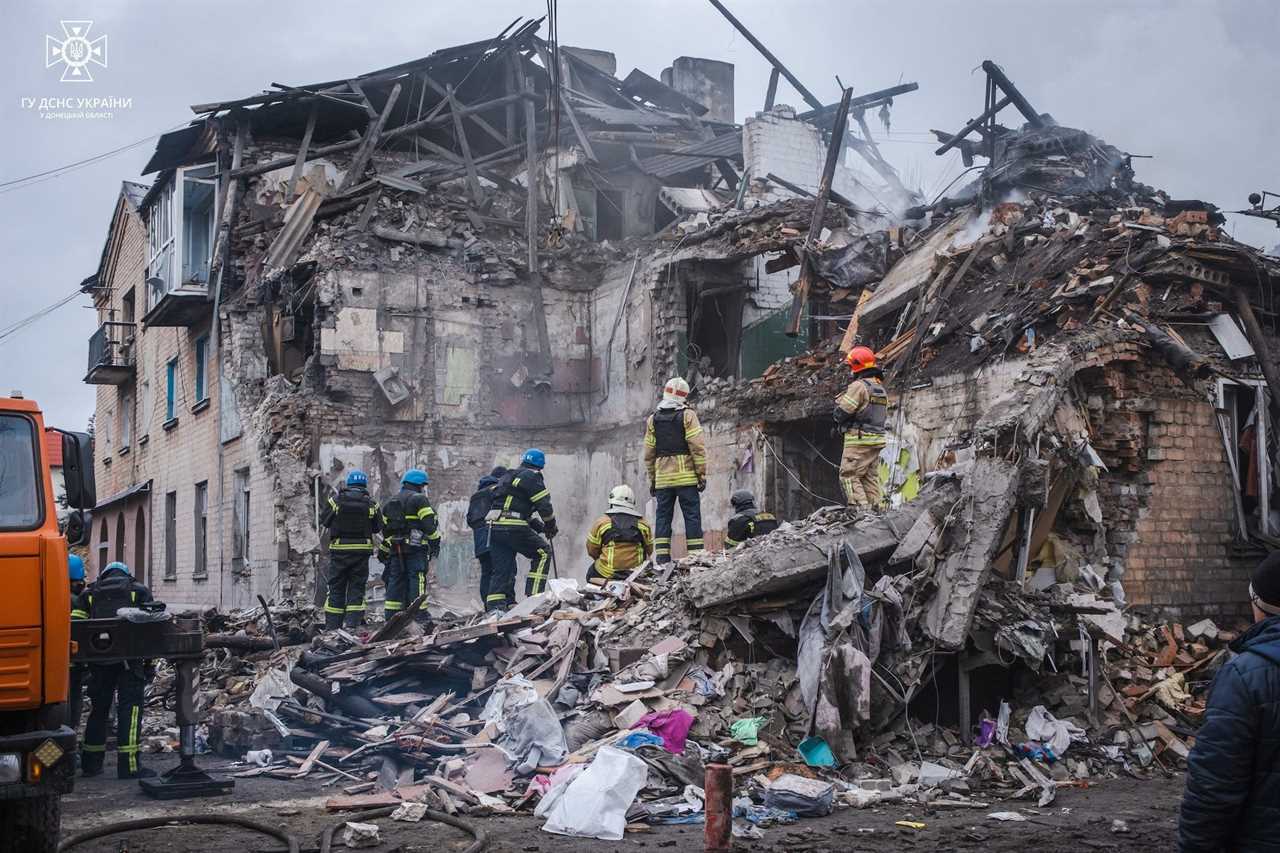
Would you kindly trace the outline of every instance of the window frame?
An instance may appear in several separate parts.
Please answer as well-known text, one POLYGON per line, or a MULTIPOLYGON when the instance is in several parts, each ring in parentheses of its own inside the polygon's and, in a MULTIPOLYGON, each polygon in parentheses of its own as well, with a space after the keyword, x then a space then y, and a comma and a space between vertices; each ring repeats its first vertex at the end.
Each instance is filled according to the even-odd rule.
POLYGON ((166 423, 174 420, 176 415, 178 357, 174 356, 166 362, 166 423))
POLYGON ((22 412, 5 412, 0 414, 0 418, 20 420, 27 426, 31 452, 30 456, 32 483, 36 505, 34 523, 27 525, 23 524, 9 525, 0 523, 0 531, 11 532, 21 532, 37 530, 44 526, 46 515, 46 498, 43 487, 44 481, 40 455, 43 449, 42 437, 38 433, 34 419, 22 412))
POLYGON ((207 364, 209 357, 210 334, 206 333, 196 338, 194 346, 195 365, 194 372, 195 406, 209 399, 209 389, 207 364))
POLYGON ((177 490, 165 493, 165 513, 164 517, 165 529, 165 551, 163 567, 163 580, 172 582, 177 580, 177 490))
POLYGON ((193 579, 207 579, 208 575, 208 479, 195 483, 193 505, 193 530, 195 535, 194 554, 193 579))

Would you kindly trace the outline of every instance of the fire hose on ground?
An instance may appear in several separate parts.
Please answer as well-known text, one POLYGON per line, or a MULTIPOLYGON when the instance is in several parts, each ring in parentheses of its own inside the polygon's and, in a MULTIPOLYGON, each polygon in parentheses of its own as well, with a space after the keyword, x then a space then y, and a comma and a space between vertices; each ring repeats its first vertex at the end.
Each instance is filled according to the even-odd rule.
POLYGON ((59 853, 69 850, 91 840, 132 831, 176 825, 223 825, 236 826, 272 837, 286 844, 290 853, 300 853, 300 842, 282 829, 253 821, 233 815, 219 814, 187 814, 183 815, 139 819, 116 822, 82 832, 67 839, 60 844, 59 853))
MULTIPOLYGON (((290 853, 300 853, 301 846, 298 839, 279 828, 232 815, 218 814, 187 814, 116 822, 82 832, 63 841, 59 847, 59 853, 63 853, 88 841, 128 832, 177 825, 226 825, 239 827, 272 837, 284 843, 290 853)), ((475 840, 460 853, 481 853, 488 845, 488 834, 469 821, 429 809, 424 812, 424 818, 449 825, 464 831, 475 840)), ((348 822, 366 822, 391 815, 398 807, 386 807, 352 815, 345 819, 326 828, 320 838, 320 853, 331 853, 334 835, 348 822)))

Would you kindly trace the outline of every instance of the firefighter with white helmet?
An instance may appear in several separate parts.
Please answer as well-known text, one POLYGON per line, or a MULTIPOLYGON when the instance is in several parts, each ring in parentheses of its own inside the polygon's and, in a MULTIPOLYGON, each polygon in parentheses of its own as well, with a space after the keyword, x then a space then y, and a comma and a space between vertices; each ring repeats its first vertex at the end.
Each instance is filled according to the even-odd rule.
POLYGON ((703 550, 703 535, 700 506, 700 493, 706 488, 706 451, 703 430, 693 409, 688 406, 689 385, 682 377, 672 377, 664 386, 662 399, 655 413, 648 418, 644 442, 644 459, 649 479, 649 486, 656 499, 656 535, 654 540, 657 563, 666 563, 671 561, 672 523, 675 505, 679 503, 683 518, 687 550, 691 551, 703 550))
POLYGON ((587 572, 587 581, 607 582, 613 580, 624 580, 653 553, 653 535, 650 527, 638 510, 634 491, 624 484, 614 487, 609 493, 607 510, 593 525, 587 536, 586 549, 593 562, 587 572))

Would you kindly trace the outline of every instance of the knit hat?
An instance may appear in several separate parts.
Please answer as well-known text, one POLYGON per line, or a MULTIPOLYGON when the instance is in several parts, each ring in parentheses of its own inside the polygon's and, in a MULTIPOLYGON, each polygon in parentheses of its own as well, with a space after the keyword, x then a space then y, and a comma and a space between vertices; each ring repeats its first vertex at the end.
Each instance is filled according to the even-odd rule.
POLYGON ((1269 615, 1280 615, 1280 551, 1272 551, 1259 565, 1252 570, 1250 580, 1250 597, 1254 605, 1269 615))

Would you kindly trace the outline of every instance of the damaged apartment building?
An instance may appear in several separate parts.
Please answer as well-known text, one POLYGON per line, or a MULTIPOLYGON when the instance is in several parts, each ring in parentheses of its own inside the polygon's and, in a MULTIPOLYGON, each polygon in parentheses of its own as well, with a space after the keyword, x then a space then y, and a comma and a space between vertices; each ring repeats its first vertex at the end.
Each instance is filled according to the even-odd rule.
MULTIPOLYGON (((478 477, 535 445, 547 451, 546 476, 561 524, 560 574, 581 577, 587 560, 578 548, 612 485, 628 483, 646 500, 642 426, 669 374, 687 375, 708 437, 709 485, 702 499, 708 548, 720 547, 732 490, 751 487, 779 517, 796 519, 839 497, 830 404, 847 379, 838 349, 865 343, 888 365, 895 428, 881 465, 894 505, 909 500, 940 470, 970 466, 959 503, 929 507, 921 536, 967 536, 938 572, 943 608, 976 596, 990 567, 1037 582, 1087 572, 1120 583, 1132 604, 1233 609, 1247 560, 1280 533, 1274 503, 1271 367, 1274 262, 1222 235, 1216 208, 1177 200, 1136 182, 1125 153, 1036 112, 994 65, 984 116, 942 143, 989 162, 977 181, 932 205, 907 188, 879 152, 871 129, 915 83, 821 104, 800 85, 804 109, 777 103, 778 63, 761 111, 736 125, 732 65, 682 56, 655 77, 637 69, 621 78, 612 53, 555 45, 529 20, 488 39, 351 79, 273 88, 242 100, 197 105, 191 126, 162 136, 145 171, 152 185, 124 184, 97 272, 84 282, 100 311, 85 380, 100 386, 95 420, 100 496, 91 548, 96 560, 128 559, 164 600, 233 608, 263 597, 314 600, 323 563, 318 508, 351 468, 367 470, 375 497, 393 492, 406 468, 426 468, 445 543, 433 570, 432 607, 477 609, 478 574, 464 512, 478 477), (1012 103, 1026 123, 1013 131, 994 123, 1000 108, 1012 103)), ((958 630, 939 612, 939 634, 958 630)), ((672 550, 684 553, 678 520, 672 550)))

